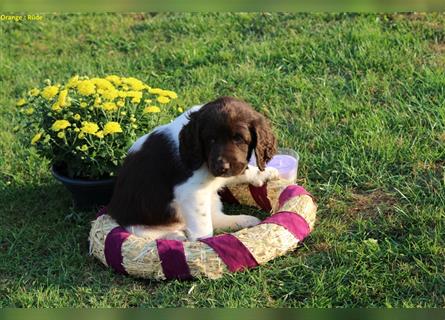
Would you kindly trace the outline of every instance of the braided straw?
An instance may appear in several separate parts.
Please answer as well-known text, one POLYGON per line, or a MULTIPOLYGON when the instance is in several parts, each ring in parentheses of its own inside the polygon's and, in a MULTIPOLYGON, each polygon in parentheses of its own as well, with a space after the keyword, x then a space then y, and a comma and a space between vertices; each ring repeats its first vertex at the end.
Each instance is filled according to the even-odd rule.
MULTIPOLYGON (((301 241, 287 228, 275 223, 263 223, 258 225, 232 233, 250 253, 257 264, 263 264, 296 248, 301 241)), ((159 279, 166 279, 156 241, 152 241, 132 235, 129 235, 121 244, 122 266, 129 275, 142 278, 159 279)), ((230 270, 217 252, 208 245, 200 241, 191 242, 185 241, 183 245, 186 264, 188 265, 190 275, 194 277, 207 277, 213 279, 219 278, 230 270)), ((307 195, 292 196, 280 205, 278 200, 281 193, 290 183, 286 180, 278 180, 267 183, 267 196, 273 208, 273 214, 284 211, 299 214, 306 222, 311 231, 315 223, 317 207, 311 196, 307 195)), ((105 250, 107 235, 119 225, 109 216, 104 214, 93 220, 89 238, 90 242, 90 253, 99 259, 104 265, 108 265, 105 250)), ((250 193, 247 185, 230 186, 230 191, 241 204, 246 205, 257 206, 250 193)))

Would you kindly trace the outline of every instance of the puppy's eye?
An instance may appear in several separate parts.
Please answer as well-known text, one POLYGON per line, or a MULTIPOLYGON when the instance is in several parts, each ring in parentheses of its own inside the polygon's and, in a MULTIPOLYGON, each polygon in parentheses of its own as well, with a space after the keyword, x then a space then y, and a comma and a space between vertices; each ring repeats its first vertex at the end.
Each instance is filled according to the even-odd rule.
POLYGON ((233 138, 233 141, 236 143, 240 143, 238 144, 245 143, 245 141, 242 135, 238 134, 235 134, 233 138))

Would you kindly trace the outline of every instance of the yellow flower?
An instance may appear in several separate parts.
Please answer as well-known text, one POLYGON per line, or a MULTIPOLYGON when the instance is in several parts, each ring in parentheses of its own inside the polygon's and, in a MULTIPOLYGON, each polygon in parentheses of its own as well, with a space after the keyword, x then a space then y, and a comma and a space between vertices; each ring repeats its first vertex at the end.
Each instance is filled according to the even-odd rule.
POLYGON ((96 123, 92 122, 85 121, 81 124, 83 125, 81 129, 82 132, 84 133, 91 134, 95 134, 99 129, 98 125, 96 123))
POLYGON ((101 104, 102 100, 100 97, 97 97, 94 102, 94 106, 99 106, 101 104))
POLYGON ((169 102, 171 100, 167 97, 163 96, 159 96, 157 99, 157 101, 163 104, 165 104, 169 102))
POLYGON ((114 87, 112 83, 106 79, 98 78, 94 78, 90 80, 90 81, 94 83, 98 89, 108 90, 113 89, 114 89, 114 87))
POLYGON ((23 98, 19 99, 16 103, 16 106, 19 107, 20 107, 26 104, 26 100, 23 98))
POLYGON ((69 80, 66 86, 68 88, 75 88, 79 83, 79 77, 80 76, 76 75, 69 79, 69 80))
POLYGON ((57 137, 61 138, 62 140, 65 136, 65 133, 63 131, 59 131, 61 132, 58 132, 57 137))
POLYGON ((88 146, 85 144, 83 144, 80 149, 82 151, 86 152, 88 150, 88 146))
POLYGON ((30 108, 28 109, 24 112, 28 115, 29 115, 33 114, 34 110, 34 108, 30 108))
POLYGON ((139 91, 144 89, 145 88, 145 84, 141 81, 135 78, 131 77, 127 78, 123 78, 122 81, 122 82, 128 84, 135 90, 139 91))
POLYGON ((131 116, 133 117, 130 117, 130 122, 136 122, 137 121, 135 117, 131 116))
POLYGON ((109 100, 113 100, 118 97, 118 91, 114 88, 106 90, 105 89, 102 93, 102 95, 105 99, 109 100))
POLYGON ((152 100, 150 99, 145 99, 144 102, 148 104, 152 102, 152 100))
POLYGON ((28 93, 29 95, 34 96, 38 96, 40 92, 40 90, 36 88, 31 89, 28 93))
POLYGON ((78 136, 79 139, 84 139, 85 136, 83 132, 80 132, 78 136))
POLYGON ((120 85, 121 84, 121 80, 119 76, 115 75, 110 75, 106 77, 105 78, 105 79, 112 82, 116 85, 120 85))
POLYGON ((117 103, 117 106, 122 107, 126 104, 125 103, 123 100, 119 100, 117 103))
POLYGON ((61 109, 61 108, 58 101, 56 102, 52 105, 52 110, 55 111, 60 111, 61 109))
POLYGON ((61 108, 62 107, 63 107, 67 105, 67 101, 65 100, 67 100, 68 90, 65 89, 65 90, 60 91, 59 95, 58 102, 61 108))
POLYGON ((183 108, 179 107, 178 106, 178 110, 177 108, 178 112, 183 113, 184 112, 183 108))
POLYGON ((157 113, 161 111, 159 107, 155 106, 148 106, 144 108, 143 112, 144 114, 149 113, 157 113))
POLYGON ((136 98, 132 98, 131 102, 135 104, 136 104, 140 103, 141 99, 136 98))
POLYGON ((33 145, 34 145, 41 139, 42 133, 38 133, 32 138, 31 143, 33 145))
POLYGON ((142 97, 142 92, 136 91, 132 90, 134 91, 130 91, 126 92, 126 96, 129 97, 131 97, 137 99, 141 99, 142 97))
POLYGON ((172 99, 177 99, 178 96, 177 95, 174 91, 167 90, 163 90, 163 93, 162 94, 172 99))
POLYGON ((97 132, 96 135, 97 137, 101 139, 102 138, 104 137, 104 134, 102 130, 101 130, 97 132))
POLYGON ((122 129, 119 123, 117 122, 107 122, 109 123, 105 124, 103 131, 104 135, 116 133, 121 133, 122 131, 122 129))
POLYGON ((162 95, 160 94, 162 94, 164 90, 163 90, 159 88, 150 88, 148 89, 149 93, 154 94, 162 95))
POLYGON ((60 89, 56 86, 48 86, 44 88, 42 92, 42 95, 45 99, 50 100, 55 96, 56 96, 59 90, 60 89))
POLYGON ((79 114, 75 114, 73 117, 74 119, 78 121, 79 119, 80 121, 81 116, 79 114))
POLYGON ((58 131, 62 130, 70 126, 71 126, 70 122, 66 120, 56 120, 53 124, 51 128, 52 130, 57 132, 58 131))
POLYGON ((109 111, 114 111, 118 109, 118 108, 115 103, 111 102, 106 102, 102 107, 104 110, 109 111))
POLYGON ((87 103, 85 102, 81 102, 80 105, 81 108, 83 108, 87 107, 87 103))
POLYGON ((124 116, 128 113, 124 111, 123 111, 119 113, 123 116, 124 116))
POLYGON ((74 131, 75 133, 76 131, 76 133, 80 131, 80 129, 79 128, 75 128, 74 131))
POLYGON ((91 95, 95 93, 95 87, 94 83, 90 80, 82 80, 84 81, 80 81, 77 86, 78 92, 82 95, 87 96, 91 95))

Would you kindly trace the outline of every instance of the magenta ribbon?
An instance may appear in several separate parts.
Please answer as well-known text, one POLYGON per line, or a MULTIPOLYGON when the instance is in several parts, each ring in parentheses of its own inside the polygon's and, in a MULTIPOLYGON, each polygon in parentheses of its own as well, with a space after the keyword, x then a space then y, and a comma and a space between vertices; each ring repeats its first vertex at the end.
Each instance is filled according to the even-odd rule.
POLYGON ((310 193, 305 190, 302 186, 296 185, 289 185, 282 191, 280 195, 278 200, 279 204, 279 208, 281 208, 284 204, 286 202, 290 199, 297 196, 306 195, 313 197, 310 193))
POLYGON ((127 239, 130 234, 124 228, 120 227, 116 227, 110 231, 107 235, 105 240, 104 249, 104 253, 107 264, 113 268, 117 273, 124 274, 128 274, 122 264, 123 260, 122 251, 121 252, 123 242, 127 239))
POLYGON ((192 279, 189 267, 186 260, 183 243, 183 241, 162 239, 156 240, 158 252, 161 262, 162 269, 165 276, 167 280, 176 279, 185 280, 192 279))
POLYGON ((250 184, 249 185, 249 190, 251 194, 252 197, 257 204, 260 208, 267 212, 271 212, 272 206, 269 199, 268 200, 267 191, 267 183, 265 183, 260 187, 256 187, 250 184))
POLYGON ((255 267, 259 265, 251 253, 244 245, 241 241, 231 234, 224 234, 218 236, 201 239, 199 241, 203 242, 212 248, 226 265, 230 272, 234 272, 246 269, 255 267))
POLYGON ((261 224, 271 223, 279 225, 285 228, 290 232, 300 241, 301 241, 308 236, 310 232, 310 228, 307 222, 303 217, 298 214, 294 212, 283 211, 275 214, 271 216, 264 220, 261 224))

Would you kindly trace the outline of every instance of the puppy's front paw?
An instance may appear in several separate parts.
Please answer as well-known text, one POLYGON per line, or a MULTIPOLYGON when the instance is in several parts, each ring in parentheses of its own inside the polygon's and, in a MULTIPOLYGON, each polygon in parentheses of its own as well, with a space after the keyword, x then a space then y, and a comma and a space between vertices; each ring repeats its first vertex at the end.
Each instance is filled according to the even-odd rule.
POLYGON ((279 170, 273 167, 268 167, 266 168, 265 169, 264 174, 266 177, 266 181, 271 180, 276 180, 280 178, 279 170))
POLYGON ((247 215, 237 215, 239 216, 234 216, 232 217, 236 217, 236 224, 240 229, 242 228, 246 228, 254 226, 260 223, 261 221, 261 220, 253 216, 247 215))
POLYGON ((267 167, 264 171, 261 172, 250 181, 250 185, 251 184, 256 187, 260 187, 266 182, 272 180, 276 180, 280 178, 279 171, 275 168, 271 167, 267 167))

